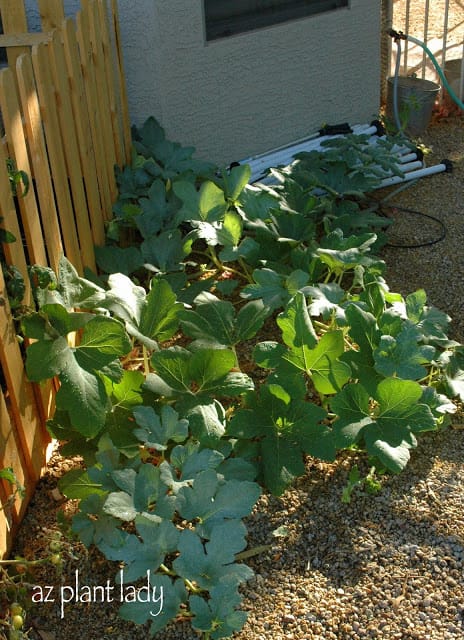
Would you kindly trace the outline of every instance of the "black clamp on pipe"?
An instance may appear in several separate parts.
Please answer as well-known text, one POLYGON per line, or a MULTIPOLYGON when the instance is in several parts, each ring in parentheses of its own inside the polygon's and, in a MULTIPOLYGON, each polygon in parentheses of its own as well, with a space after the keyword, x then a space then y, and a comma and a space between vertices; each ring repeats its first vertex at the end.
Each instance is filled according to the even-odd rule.
POLYGON ((407 40, 408 36, 401 31, 397 31, 393 29, 388 30, 388 35, 393 38, 396 42, 402 39, 403 40, 407 40))
POLYGON ((370 126, 372 126, 376 128, 375 136, 376 135, 380 137, 386 134, 386 132, 385 128, 383 124, 380 120, 373 120, 370 124, 370 126))
POLYGON ((347 134, 354 133, 348 123, 341 123, 343 124, 331 125, 326 125, 319 130, 319 135, 322 136, 327 135, 331 136, 334 135, 347 134))
POLYGON ((418 147, 417 146, 414 150, 414 152, 416 155, 418 161, 423 161, 424 157, 424 153, 422 149, 418 147))
POLYGON ((448 173, 452 173, 453 171, 453 163, 451 160, 447 159, 443 159, 441 162, 441 164, 445 165, 445 172, 448 173))

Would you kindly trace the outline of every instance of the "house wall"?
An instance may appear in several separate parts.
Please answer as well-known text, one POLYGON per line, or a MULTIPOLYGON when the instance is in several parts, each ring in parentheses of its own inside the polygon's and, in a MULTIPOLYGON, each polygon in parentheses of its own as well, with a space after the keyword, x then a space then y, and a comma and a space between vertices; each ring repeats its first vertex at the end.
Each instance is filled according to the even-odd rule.
MULTIPOLYGON (((314 132, 325 123, 334 124, 346 121, 352 124, 368 122, 378 114, 380 98, 380 32, 381 0, 352 0, 349 7, 210 42, 205 41, 203 7, 202 0, 119 0, 119 6, 131 120, 139 125, 150 115, 154 115, 165 128, 169 138, 196 146, 198 155, 222 164, 273 148, 314 132)), ((67 0, 66 9, 71 12, 79 4, 77 0, 67 0)))

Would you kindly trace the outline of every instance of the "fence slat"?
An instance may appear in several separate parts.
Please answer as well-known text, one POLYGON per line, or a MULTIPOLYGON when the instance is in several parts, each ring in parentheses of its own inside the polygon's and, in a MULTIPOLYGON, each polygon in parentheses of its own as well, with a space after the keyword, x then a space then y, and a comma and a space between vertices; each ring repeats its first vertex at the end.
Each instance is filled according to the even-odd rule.
POLYGON ((42 121, 45 131, 45 136, 52 178, 65 253, 78 272, 82 274, 83 266, 74 218, 63 149, 56 109, 55 94, 54 87, 50 72, 47 45, 41 44, 33 47, 31 56, 41 108, 42 121))
POLYGON ((28 257, 31 264, 47 265, 46 253, 32 178, 32 172, 30 167, 26 141, 16 87, 11 69, 7 68, 0 72, 0 104, 8 140, 10 153, 12 153, 16 168, 23 171, 28 175, 30 182, 28 193, 18 198, 18 202, 22 216, 22 222, 26 239, 28 257))
POLYGON ((77 15, 77 35, 88 110, 90 127, 95 155, 96 170, 101 197, 103 214, 105 219, 109 217, 112 205, 110 178, 105 153, 101 113, 96 86, 96 81, 93 56, 89 34, 90 29, 88 12, 83 9, 77 15))
POLYGON ((7 170, 7 160, 3 146, 0 144, 0 206, 2 221, 1 226, 14 235, 17 240, 11 243, 5 243, 3 246, 3 251, 9 265, 14 265, 21 272, 26 288, 25 298, 26 304, 30 304, 32 299, 27 268, 27 261, 24 252, 22 241, 21 232, 18 222, 16 210, 12 194, 10 182, 7 170))
MULTIPOLYGON (((115 164, 122 165, 124 161, 123 141, 122 130, 122 123, 119 116, 120 110, 117 103, 118 99, 116 92, 113 56, 109 33, 108 22, 107 8, 105 0, 98 0, 96 7, 96 17, 100 27, 102 63, 103 71, 106 78, 107 96, 111 118, 112 130, 110 136, 113 141, 114 156, 113 169, 115 164)), ((117 193, 113 193, 114 199, 117 197, 117 193)))
POLYGON ((74 215, 79 236, 79 243, 83 265, 96 271, 93 243, 81 168, 77 137, 70 96, 70 89, 65 61, 64 50, 59 30, 55 30, 54 36, 51 43, 47 46, 52 73, 55 86, 56 102, 61 131, 61 139, 66 141, 63 147, 71 190, 74 215))
MULTIPOLYGON (((28 32, 26 13, 23 2, 7 0, 0 0, 0 10, 2 18, 3 34, 23 34, 28 32)), ((17 58, 28 50, 27 48, 17 48, 16 47, 7 50, 8 63, 10 67, 14 67, 16 63, 17 58)))
POLYGON ((114 172, 114 168, 117 163, 111 117, 111 106, 108 98, 110 89, 107 84, 107 76, 105 72, 105 60, 102 45, 102 33, 99 18, 97 2, 93 1, 88 4, 88 9, 84 9, 83 12, 88 12, 89 17, 90 37, 90 44, 93 55, 93 68, 95 75, 98 105, 100 105, 98 112, 102 134, 104 149, 104 156, 107 166, 107 174, 110 179, 109 185, 111 202, 115 201, 117 197, 117 187, 114 172))
POLYGON ((62 0, 38 0, 38 4, 43 31, 49 31, 59 26, 64 19, 64 9, 62 0))
MULTIPOLYGON (((0 441, 1 445, 0 454, 0 468, 11 467, 15 475, 18 484, 24 487, 26 491, 33 485, 33 479, 28 476, 25 471, 26 467, 21 447, 17 441, 17 433, 8 411, 7 404, 3 392, 0 390, 0 441)), ((18 523, 22 509, 21 505, 23 501, 18 494, 11 508, 11 520, 18 523)), ((8 483, 3 485, 3 491, 5 498, 12 494, 12 488, 8 483)), ((0 554, 3 552, 0 546, 0 554)))
POLYGON ((74 20, 67 18, 64 23, 62 31, 65 57, 69 76, 73 114, 78 140, 81 165, 85 186, 92 229, 93 241, 95 245, 103 245, 105 240, 104 219, 98 184, 95 151, 93 144, 87 107, 87 101, 79 56, 79 51, 74 20))
POLYGON ((120 103, 123 133, 125 156, 123 160, 123 164, 130 164, 131 160, 131 155, 132 141, 128 105, 124 66, 122 51, 122 46, 119 22, 119 14, 117 0, 111 0, 111 13, 113 30, 115 41, 116 59, 118 82, 120 94, 120 103))
MULTIPOLYGON (((16 431, 10 417, 3 392, 0 389, 0 468, 11 467, 19 484, 25 488, 29 488, 30 495, 34 485, 26 475, 24 471, 25 467, 21 449, 15 438, 16 431)), ((7 481, 2 481, 0 485, 0 499, 3 507, 0 511, 0 559, 10 551, 12 541, 12 533, 19 522, 26 503, 18 494, 12 504, 6 507, 8 501, 14 490, 7 481)))
POLYGON ((15 329, 7 297, 3 275, 0 268, 0 294, 3 298, 3 303, 0 307, 0 362, 4 373, 11 402, 11 409, 24 459, 24 470, 30 478, 38 479, 41 474, 43 460, 40 454, 44 449, 45 438, 44 431, 37 405, 34 391, 31 383, 27 380, 22 355, 17 341, 15 329))
POLYGON ((45 143, 40 116, 40 107, 34 80, 31 59, 28 54, 24 54, 17 59, 17 75, 21 101, 29 146, 31 162, 36 183, 36 187, 38 195, 48 258, 48 263, 56 272, 63 251, 53 190, 45 143))

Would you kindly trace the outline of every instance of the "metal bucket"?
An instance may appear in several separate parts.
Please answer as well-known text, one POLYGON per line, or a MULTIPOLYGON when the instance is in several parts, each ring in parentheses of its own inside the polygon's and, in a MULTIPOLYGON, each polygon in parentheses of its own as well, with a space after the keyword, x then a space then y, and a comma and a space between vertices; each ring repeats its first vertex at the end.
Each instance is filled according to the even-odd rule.
POLYGON ((461 72, 463 61, 462 57, 459 59, 446 60, 444 67, 444 74, 446 78, 452 89, 458 98, 462 101, 464 97, 464 88, 461 92, 461 72))
MULTIPOLYGON (((411 136, 416 136, 422 134, 426 129, 430 122, 434 105, 441 87, 437 84, 428 80, 412 77, 398 76, 398 109, 401 123, 406 133, 411 136)), ((387 81, 387 118, 396 126, 393 104, 394 88, 394 78, 390 77, 387 81)))

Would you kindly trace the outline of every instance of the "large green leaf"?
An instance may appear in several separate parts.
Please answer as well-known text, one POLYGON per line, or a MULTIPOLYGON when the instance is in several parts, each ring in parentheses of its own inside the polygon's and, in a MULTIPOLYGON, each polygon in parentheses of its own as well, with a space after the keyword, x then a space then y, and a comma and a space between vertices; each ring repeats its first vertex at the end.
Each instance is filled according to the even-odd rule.
POLYGON ((187 335, 204 343, 212 342, 229 347, 233 346, 242 341, 247 340, 254 336, 263 324, 268 314, 268 310, 260 300, 250 301, 236 315, 233 304, 219 299, 211 293, 204 292, 195 299, 195 310, 185 310, 180 315, 182 328, 187 335))
POLYGON ((91 479, 87 471, 79 469, 74 469, 65 474, 59 481, 59 487, 61 492, 69 499, 82 499, 89 495, 106 495, 107 492, 102 488, 102 483, 91 479))
POLYGON ((134 221, 143 238, 147 238, 163 230, 172 215, 166 197, 166 185, 161 179, 155 179, 150 187, 147 196, 139 199, 139 203, 141 211, 139 214, 134 216, 134 221))
POLYGON ((309 314, 304 295, 300 292, 295 295, 287 305, 285 311, 280 314, 277 319, 277 323, 282 332, 282 337, 286 345, 291 349, 292 357, 292 363, 304 370, 308 370, 310 366, 307 366, 309 352, 317 345, 317 337, 309 314))
POLYGON ((117 574, 117 583, 125 583, 134 581, 147 575, 147 571, 154 574, 165 560, 165 556, 176 550, 179 536, 179 532, 171 521, 165 520, 157 522, 140 515, 135 518, 135 524, 138 535, 130 534, 125 537, 123 545, 112 545, 107 541, 101 542, 98 546, 108 559, 125 563, 122 573, 117 574))
POLYGON ((154 117, 149 117, 140 128, 132 127, 134 149, 149 160, 153 166, 150 170, 153 175, 158 175, 166 179, 172 178, 180 174, 207 174, 213 172, 215 168, 214 164, 193 158, 194 147, 183 147, 178 143, 167 140, 163 129, 154 117))
POLYGON ((151 621, 150 630, 150 635, 153 636, 159 631, 163 629, 169 622, 179 614, 180 610, 181 604, 187 600, 187 594, 184 581, 180 579, 173 581, 169 576, 149 573, 147 577, 147 582, 148 592, 150 597, 136 598, 130 599, 128 594, 119 610, 119 616, 124 620, 131 621, 141 625, 151 621))
POLYGON ((211 588, 208 601, 200 596, 192 595, 189 600, 190 609, 194 617, 192 620, 192 626, 195 630, 210 634, 212 640, 229 637, 242 628, 247 618, 247 612, 235 610, 241 604, 241 597, 234 584, 234 580, 227 577, 223 577, 220 582, 211 588))
POLYGON ((244 392, 249 389, 252 383, 248 377, 243 374, 230 372, 236 362, 235 354, 231 350, 202 348, 193 352, 181 347, 172 347, 152 354, 152 364, 158 376, 148 375, 146 384, 147 388, 161 395, 172 394, 186 394, 191 396, 216 393, 222 395, 236 395, 244 392))
POLYGON ((141 252, 138 247, 123 247, 109 245, 107 246, 99 246, 95 247, 95 252, 97 264, 103 272, 110 273, 114 273, 119 272, 128 275, 136 271, 143 266, 144 260, 141 252))
POLYGON ((346 295, 344 290, 336 283, 320 283, 316 286, 305 286, 302 290, 305 296, 311 296, 311 301, 308 307, 310 315, 316 317, 321 316, 324 320, 328 320, 332 315, 336 316, 337 320, 343 321, 344 317, 344 311, 340 303, 344 301, 346 295))
POLYGON ((341 230, 337 229, 328 235, 324 240, 323 246, 319 247, 316 252, 322 262, 324 262, 333 272, 338 272, 352 269, 360 265, 366 266, 370 266, 379 262, 378 258, 372 257, 368 255, 372 246, 376 240, 376 235, 371 233, 364 234, 357 236, 354 235, 344 239, 341 230))
POLYGON ((283 355, 284 359, 311 376, 315 387, 321 394, 328 394, 335 393, 349 380, 351 373, 350 366, 339 358, 344 352, 344 339, 342 330, 328 331, 315 344, 315 334, 303 296, 301 294, 294 297, 295 301, 278 320, 283 332, 284 340, 289 347, 289 351, 283 355))
POLYGON ((253 274, 254 284, 247 285, 242 289, 241 296, 248 299, 253 299, 262 298, 265 306, 272 310, 285 306, 292 296, 294 295, 308 283, 309 275, 301 270, 295 270, 287 276, 268 268, 254 270, 253 274))
POLYGON ((184 220, 193 221, 205 221, 211 223, 222 219, 228 207, 224 197, 224 192, 211 181, 205 181, 198 192, 192 183, 184 181, 176 181, 173 185, 173 190, 176 195, 182 202, 182 207, 179 212, 184 220))
POLYGON ((40 305, 48 303, 58 303, 68 309, 74 308, 91 309, 97 307, 104 297, 104 290, 100 287, 92 282, 80 276, 75 268, 68 259, 63 256, 60 259, 57 277, 58 285, 55 289, 51 290, 47 289, 43 290, 39 288, 36 292, 40 305))
POLYGON ((178 327, 178 316, 184 305, 176 301, 176 296, 166 280, 155 278, 151 281, 150 290, 148 295, 144 288, 137 285, 128 277, 120 273, 109 275, 108 280, 110 287, 103 305, 126 323, 127 331, 150 349, 157 348, 157 342, 167 340, 174 334, 178 327))
POLYGON ((175 508, 175 498, 167 494, 165 485, 162 480, 159 467, 146 463, 141 465, 137 473, 129 477, 118 474, 112 474, 119 484, 125 488, 121 491, 114 491, 109 494, 103 507, 104 512, 124 522, 132 522, 140 513, 158 523, 161 518, 171 518, 175 508))
POLYGON ((218 447, 220 440, 224 434, 225 430, 225 409, 217 399, 207 400, 200 400, 196 397, 192 398, 188 397, 176 405, 188 421, 190 434, 204 446, 211 447, 218 447))
POLYGON ((439 361, 445 372, 445 379, 448 392, 453 397, 458 397, 464 402, 464 347, 458 347, 452 351, 448 350, 441 354, 439 361))
POLYGON ((166 450, 168 442, 182 442, 188 438, 188 420, 180 419, 178 414, 170 405, 162 405, 159 416, 152 407, 144 406, 136 407, 133 412, 138 428, 134 429, 134 433, 141 442, 147 447, 162 451, 166 450))
POLYGON ((144 261, 148 268, 154 272, 158 272, 165 273, 171 271, 176 271, 182 269, 182 261, 191 252, 191 241, 183 237, 179 229, 170 230, 169 229, 145 239, 141 245, 141 251, 144 261))
POLYGON ((87 323, 84 329, 81 340, 78 346, 75 350, 76 360, 80 366, 88 371, 99 370, 110 364, 118 357, 127 354, 131 348, 130 342, 120 322, 116 320, 102 316, 95 316, 91 321, 87 323))
POLYGON ((380 339, 378 346, 374 351, 375 369, 384 376, 391 376, 395 375, 401 378, 416 380, 426 376, 427 370, 424 365, 429 364, 435 356, 435 348, 430 345, 418 345, 420 334, 415 326, 406 323, 399 334, 394 337, 389 335, 383 335, 380 339))
POLYGON ((419 290, 408 295, 405 300, 405 310, 408 318, 417 328, 421 335, 421 341, 444 346, 457 346, 457 344, 450 340, 447 335, 451 318, 445 313, 432 306, 426 305, 427 297, 424 290, 419 290))
POLYGON ((331 409, 339 416, 334 423, 335 442, 338 447, 347 447, 363 440, 369 453, 378 458, 390 471, 397 472, 403 469, 409 459, 409 449, 417 445, 414 433, 435 429, 436 422, 429 406, 422 402, 422 387, 414 381, 395 378, 387 378, 379 383, 373 399, 359 383, 347 385, 331 402, 331 409))
POLYGON ((114 319, 95 315, 84 327, 79 347, 70 348, 65 337, 59 336, 54 339, 39 340, 28 347, 26 362, 26 370, 30 380, 37 382, 58 375, 61 384, 56 400, 58 408, 68 411, 74 428, 88 437, 93 437, 103 428, 108 410, 108 399, 104 383, 97 373, 130 351, 131 345, 121 324, 114 319))
POLYGON ((266 487, 274 494, 280 495, 295 478, 304 473, 303 453, 308 453, 327 460, 334 460, 335 448, 331 428, 322 423, 326 415, 325 411, 317 405, 292 397, 288 391, 278 384, 271 384, 262 386, 259 396, 249 400, 249 408, 238 410, 232 419, 227 431, 230 436, 251 442, 260 439, 260 471, 266 487))
POLYGON ((227 200, 233 204, 237 203, 251 176, 251 167, 247 164, 232 167, 229 172, 223 171, 222 175, 224 186, 224 190, 227 200))
POLYGON ((82 542, 89 548, 92 544, 98 545, 106 543, 116 546, 118 542, 122 543, 122 533, 118 528, 120 521, 104 512, 103 508, 106 498, 106 494, 102 495, 93 493, 82 499, 79 505, 80 511, 73 518, 72 529, 74 533, 78 534, 82 542))
POLYGON ((201 538, 193 531, 185 529, 180 533, 178 548, 180 555, 173 563, 174 570, 182 577, 196 583, 203 589, 209 590, 222 579, 228 579, 231 584, 237 585, 251 578, 253 574, 252 570, 247 566, 234 563, 235 554, 243 549, 246 545, 245 535, 246 529, 241 522, 234 520, 219 523, 212 529, 209 541, 204 544, 201 538))
POLYGON ((225 519, 239 519, 248 515, 259 496, 261 491, 258 485, 252 482, 247 482, 232 480, 220 484, 216 471, 209 469, 199 473, 195 478, 193 486, 180 489, 177 502, 177 508, 181 516, 189 520, 198 519, 203 526, 211 527, 225 519))
POLYGON ((236 255, 236 249, 242 236, 243 224, 239 215, 231 211, 227 211, 220 221, 210 222, 205 221, 193 222, 195 229, 196 236, 205 240, 209 246, 221 245, 233 253, 223 255, 236 255))

